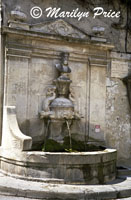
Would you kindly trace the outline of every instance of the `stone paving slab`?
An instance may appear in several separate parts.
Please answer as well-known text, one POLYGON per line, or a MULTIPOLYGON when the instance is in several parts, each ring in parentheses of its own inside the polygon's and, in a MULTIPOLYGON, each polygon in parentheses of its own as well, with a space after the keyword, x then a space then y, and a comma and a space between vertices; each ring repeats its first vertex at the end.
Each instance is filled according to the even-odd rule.
POLYGON ((117 199, 118 200, 131 200, 131 197, 127 198, 117 199))
POLYGON ((37 199, 33 199, 21 197, 8 196, 0 195, 0 200, 39 200, 37 199))
MULTIPOLYGON (((40 199, 36 199, 28 198, 20 197, 8 196, 0 195, 0 200, 38 200, 40 199)), ((116 199, 117 200, 131 200, 131 197, 127 198, 126 198, 116 199)), ((43 198, 43 200, 44 200, 44 199, 43 198)), ((112 198, 112 200, 113 200, 113 199, 112 198)))
MULTIPOLYGON (((4 195, 23 197, 35 199, 52 200, 102 200, 111 199, 109 200, 116 199, 127 198, 131 197, 131 177, 129 176, 124 179, 126 177, 123 177, 114 182, 114 184, 102 185, 78 185, 52 184, 39 182, 27 181, 14 178, 6 176, 2 174, 0 174, 0 192, 4 195)), ((21 200, 25 200, 23 199, 18 199, 21 200)), ((12 199, 14 198, 13 196, 12 199)))

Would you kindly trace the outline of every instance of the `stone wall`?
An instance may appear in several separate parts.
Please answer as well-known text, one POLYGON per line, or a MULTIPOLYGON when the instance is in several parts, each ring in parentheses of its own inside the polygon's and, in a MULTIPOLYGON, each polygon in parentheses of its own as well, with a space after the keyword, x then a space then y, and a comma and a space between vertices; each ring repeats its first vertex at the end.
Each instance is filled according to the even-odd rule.
POLYGON ((128 163, 129 165, 131 154, 130 155, 131 150, 131 109, 129 104, 129 100, 127 90, 126 84, 123 82, 123 78, 127 76, 129 72, 131 62, 130 61, 130 54, 124 54, 112 52, 111 74, 110 78, 107 78, 107 92, 106 113, 106 137, 107 145, 108 145, 117 149, 118 150, 118 154, 119 162, 124 164, 128 163))
POLYGON ((63 50, 70 53, 69 61, 69 65, 72 71, 69 78, 72 80, 71 89, 74 100, 75 107, 75 111, 79 113, 82 118, 74 123, 71 130, 72 134, 75 138, 83 140, 88 139, 88 135, 92 139, 104 143, 105 122, 106 82, 107 48, 110 48, 110 45, 102 44, 97 45, 85 43, 80 43, 81 40, 76 42, 73 38, 70 42, 67 39, 59 41, 56 37, 50 39, 48 35, 47 38, 37 38, 40 37, 39 32, 36 37, 32 32, 27 38, 25 32, 17 30, 13 36, 9 29, 5 29, 6 41, 6 56, 7 60, 6 64, 5 85, 5 97, 4 106, 16 106, 18 123, 22 132, 26 135, 33 137, 33 143, 42 142, 44 138, 45 130, 44 124, 42 120, 40 120, 39 114, 42 110, 42 103, 46 96, 46 91, 49 86, 52 85, 57 76, 55 68, 55 64, 60 63, 60 54, 63 50), (99 133, 95 133, 95 127, 98 123, 101 129, 99 133))
POLYGON ((122 81, 116 78, 112 78, 110 81, 111 85, 107 87, 107 102, 106 109, 107 107, 106 118, 107 125, 106 134, 106 138, 107 144, 117 149, 118 149, 118 155, 120 159, 129 159, 130 157, 131 148, 130 137, 131 137, 130 132, 130 110, 129 105, 126 88, 122 81))
POLYGON ((131 27, 131 23, 130 18, 131 20, 130 14, 131 16, 130 8, 130 1, 128 0, 129 4, 129 5, 126 5, 126 2, 122 0, 94 0, 93 2, 90 0, 66 0, 66 4, 64 0, 44 0, 46 1, 38 0, 32 0, 28 1, 24 0, 21 3, 21 0, 13 0, 7 1, 9 0, 4 0, 2 1, 4 13, 4 19, 3 21, 5 25, 7 25, 11 10, 14 10, 16 6, 20 6, 22 11, 27 14, 27 23, 32 24, 40 23, 45 21, 49 21, 54 19, 54 17, 50 18, 51 17, 47 18, 47 13, 45 10, 46 8, 51 7, 61 8, 61 11, 71 11, 74 9, 79 8, 79 10, 85 12, 89 11, 91 15, 87 18, 83 18, 79 21, 75 18, 66 18, 65 20, 70 23, 76 26, 81 30, 90 35, 94 34, 93 33, 92 27, 104 27, 105 29, 104 34, 107 39, 112 43, 115 44, 115 49, 116 51, 125 52, 131 52, 131 33, 130 35, 131 27), (93 19, 93 10, 95 7, 99 7, 99 6, 103 7, 104 11, 108 11, 113 10, 122 12, 121 13, 121 18, 106 18, 101 15, 93 19), (30 15, 30 9, 35 6, 39 6, 43 10, 43 14, 40 18, 36 19, 33 19, 30 15), (127 14, 127 10, 128 12, 128 17, 127 14))

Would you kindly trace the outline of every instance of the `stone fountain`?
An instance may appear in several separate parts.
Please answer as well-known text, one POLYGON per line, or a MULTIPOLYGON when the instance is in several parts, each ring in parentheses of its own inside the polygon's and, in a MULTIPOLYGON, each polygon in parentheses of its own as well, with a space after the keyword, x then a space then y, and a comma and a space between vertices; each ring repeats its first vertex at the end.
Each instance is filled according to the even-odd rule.
MULTIPOLYGON (((19 150, 15 151, 14 148, 9 152, 8 147, 4 146, 4 141, 2 146, 5 147, 1 149, 1 167, 2 171, 6 174, 24 179, 48 182, 54 183, 89 184, 101 184, 106 183, 115 179, 116 175, 116 150, 112 149, 108 149, 89 152, 54 152, 30 151, 21 151, 19 150)), ((54 65, 59 73, 58 77, 53 81, 53 85, 48 87, 46 97, 43 103, 43 109, 40 113, 40 117, 45 124, 45 133, 44 142, 48 139, 52 139, 60 143, 63 143, 64 137, 67 136, 67 131, 70 138, 70 149, 72 148, 70 128, 70 124, 72 124, 74 120, 81 120, 80 114, 75 111, 73 102, 71 99, 70 85, 72 81, 70 80, 69 75, 71 72, 70 66, 69 68, 68 63, 69 53, 61 53, 61 63, 54 65), (65 124, 66 129, 62 129, 65 124)), ((16 118, 15 112, 15 108, 11 107, 7 107, 5 110, 5 116, 7 116, 7 121, 13 122, 7 125, 6 126, 6 132, 8 132, 8 138, 12 138, 11 134, 13 133, 15 138, 22 137, 24 143, 19 144, 17 138, 15 145, 19 146, 19 148, 26 150, 31 147, 32 142, 30 137, 23 135, 19 130, 16 118), (15 128, 11 128, 15 122, 15 128), (12 129, 12 132, 9 131, 12 129)))
POLYGON ((2 172, 8 175, 23 179, 54 183, 77 184, 103 184, 116 179, 116 150, 107 148, 102 150, 83 152, 78 151, 62 152, 48 152, 40 150, 32 150, 36 143, 46 143, 45 141, 49 139, 53 140, 62 145, 65 136, 69 136, 70 150, 71 148, 72 132, 70 131, 72 123, 75 127, 75 129, 78 133, 79 138, 87 137, 87 132, 98 141, 104 141, 104 128, 105 106, 105 87, 107 60, 107 53, 113 47, 101 38, 98 42, 91 40, 100 38, 91 38, 82 31, 61 19, 49 22, 42 24, 31 25, 16 21, 10 22, 8 27, 3 28, 3 33, 6 39, 5 54, 8 62, 5 63, 4 92, 2 128, 2 140, 0 150, 0 167, 2 172), (72 83, 74 88, 77 95, 73 95, 72 90, 72 83), (101 130, 95 132, 95 127, 102 127, 101 130), (80 124, 80 132, 76 124, 80 124), (24 31, 28 30, 28 34, 24 31), (65 51, 63 54, 62 49, 65 51))
POLYGON ((50 86, 47 91, 47 96, 43 103, 43 110, 40 114, 40 118, 45 120, 44 121, 47 126, 47 129, 49 129, 48 133, 45 137, 50 138, 55 140, 58 142, 63 142, 63 139, 66 135, 62 129, 65 123, 66 125, 69 133, 69 137, 71 137, 70 132, 70 124, 71 124, 73 120, 78 119, 76 120, 80 119, 80 117, 78 113, 74 110, 74 105, 71 99, 70 85, 72 81, 71 81, 69 77, 69 73, 71 73, 71 70, 68 65, 69 54, 67 53, 62 53, 61 56, 61 62, 60 64, 56 64, 56 69, 57 69, 59 73, 59 77, 55 80, 53 81, 54 85, 50 86))

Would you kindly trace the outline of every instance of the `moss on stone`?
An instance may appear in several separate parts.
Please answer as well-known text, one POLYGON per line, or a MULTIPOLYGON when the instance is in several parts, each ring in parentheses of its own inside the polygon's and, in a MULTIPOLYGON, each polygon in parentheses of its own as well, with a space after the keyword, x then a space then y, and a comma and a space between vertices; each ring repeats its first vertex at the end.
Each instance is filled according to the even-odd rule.
MULTIPOLYGON (((78 139, 78 141, 72 138, 71 137, 72 147, 72 151, 85 151, 85 143, 83 141, 79 141, 78 139)), ((64 149, 71 149, 70 144, 70 138, 69 137, 65 137, 64 139, 63 146, 64 149)))
POLYGON ((72 146, 70 146, 70 139, 68 136, 64 138, 63 143, 63 144, 60 143, 52 139, 48 139, 45 143, 44 145, 43 143, 42 151, 49 152, 75 152, 92 151, 97 151, 104 150, 103 148, 95 145, 89 144, 85 144, 85 142, 78 140, 76 140, 72 138, 71 139, 72 146))
POLYGON ((43 146, 42 151, 51 152, 59 152, 64 151, 64 150, 61 144, 56 141, 52 139, 48 139, 44 145, 43 146))

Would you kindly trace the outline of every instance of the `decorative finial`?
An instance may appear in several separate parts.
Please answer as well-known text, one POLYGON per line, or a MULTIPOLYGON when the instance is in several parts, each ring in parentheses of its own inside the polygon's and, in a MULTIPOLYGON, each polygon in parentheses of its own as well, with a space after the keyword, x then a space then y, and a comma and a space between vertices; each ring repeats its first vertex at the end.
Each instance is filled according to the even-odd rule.
POLYGON ((11 19, 15 21, 19 21, 23 22, 26 21, 27 17, 25 13, 23 12, 22 11, 20 6, 16 6, 14 10, 12 11, 11 12, 11 19))

